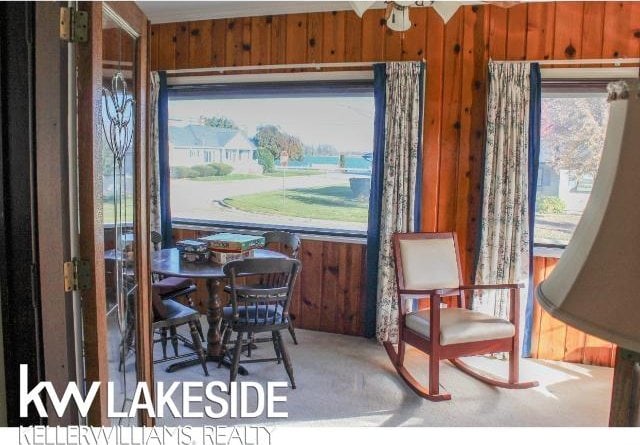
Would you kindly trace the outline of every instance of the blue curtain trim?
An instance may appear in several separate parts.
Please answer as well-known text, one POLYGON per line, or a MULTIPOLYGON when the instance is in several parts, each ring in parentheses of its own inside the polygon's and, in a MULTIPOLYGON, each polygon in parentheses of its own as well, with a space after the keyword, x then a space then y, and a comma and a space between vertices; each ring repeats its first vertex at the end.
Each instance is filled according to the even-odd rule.
POLYGON ((421 226, 422 206, 421 206, 423 179, 422 158, 423 160, 423 125, 424 103, 424 86, 426 71, 426 66, 424 62, 420 62, 419 94, 420 101, 419 108, 418 148, 417 161, 418 168, 416 174, 416 183, 414 217, 415 224, 414 231, 421 231, 421 226))
POLYGON ((540 150, 540 131, 541 109, 541 77, 539 64, 532 63, 530 69, 530 110, 529 133, 529 230, 530 237, 529 244, 529 282, 527 299, 525 313, 525 327, 523 339, 522 357, 531 357, 531 350, 533 319, 533 311, 535 290, 533 286, 533 251, 534 243, 535 211, 537 188, 537 184, 540 150))
POLYGON ((385 127, 386 103, 386 64, 375 64, 373 68, 374 74, 374 97, 375 105, 373 154, 372 165, 372 180, 369 204, 366 265, 366 278, 367 288, 365 304, 364 325, 364 335, 368 338, 374 337, 376 333, 377 290, 380 240, 380 220, 383 186, 385 127))
MULTIPOLYGON (((420 63, 419 92, 420 101, 419 106, 419 119, 417 164, 416 181, 414 217, 414 232, 418 232, 422 230, 421 224, 422 210, 423 174, 423 133, 424 97, 424 91, 426 75, 426 64, 423 62, 420 63)), ((412 302, 412 311, 417 311, 419 308, 419 301, 414 299, 412 302)))
POLYGON ((166 72, 160 70, 159 75, 160 83, 158 97, 158 116, 159 158, 160 182, 161 221, 162 233, 162 244, 163 248, 173 247, 173 244, 170 198, 170 179, 169 156, 168 131, 168 92, 166 72))

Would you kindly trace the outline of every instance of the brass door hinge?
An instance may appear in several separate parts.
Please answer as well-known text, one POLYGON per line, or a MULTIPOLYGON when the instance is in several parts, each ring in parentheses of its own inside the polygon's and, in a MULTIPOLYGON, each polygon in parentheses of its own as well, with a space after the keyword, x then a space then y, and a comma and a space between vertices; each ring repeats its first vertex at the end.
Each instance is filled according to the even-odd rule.
POLYGON ((88 37, 89 15, 87 11, 79 11, 71 7, 60 7, 60 39, 69 42, 78 42, 83 43, 88 41, 88 37))
POLYGON ((91 270, 89 261, 77 258, 73 258, 72 261, 66 262, 64 264, 64 284, 66 292, 77 290, 88 290, 91 286, 91 270))

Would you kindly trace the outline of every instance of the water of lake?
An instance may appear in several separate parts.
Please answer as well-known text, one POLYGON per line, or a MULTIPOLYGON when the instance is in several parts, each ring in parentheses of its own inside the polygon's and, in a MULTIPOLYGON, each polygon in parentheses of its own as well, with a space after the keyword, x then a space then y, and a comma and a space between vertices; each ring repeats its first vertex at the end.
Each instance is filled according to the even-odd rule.
MULTIPOLYGON (((305 156, 302 161, 289 161, 289 167, 306 168, 310 168, 313 166, 320 166, 324 165, 331 166, 338 166, 339 162, 339 156, 305 156)), ((371 169, 371 162, 361 156, 345 156, 345 169, 371 169)), ((279 161, 276 161, 276 165, 279 165, 279 161)))

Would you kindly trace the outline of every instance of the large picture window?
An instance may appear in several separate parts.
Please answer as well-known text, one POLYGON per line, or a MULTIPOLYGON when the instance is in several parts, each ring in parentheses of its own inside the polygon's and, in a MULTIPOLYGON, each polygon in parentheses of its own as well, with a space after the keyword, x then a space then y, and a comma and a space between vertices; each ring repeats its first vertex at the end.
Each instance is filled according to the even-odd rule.
POLYGON ((539 245, 564 247, 568 244, 587 204, 597 172, 604 145, 606 129, 609 113, 606 88, 608 81, 603 80, 575 81, 554 81, 543 82, 541 112, 541 133, 539 166, 537 186, 535 228, 534 241, 539 245))
POLYGON ((298 228, 312 230, 366 232, 371 178, 371 156, 373 148, 374 103, 372 82, 368 81, 341 81, 337 82, 289 82, 171 87, 169 104, 169 153, 171 177, 171 211, 173 220, 205 221, 209 223, 237 223, 249 226, 298 228))

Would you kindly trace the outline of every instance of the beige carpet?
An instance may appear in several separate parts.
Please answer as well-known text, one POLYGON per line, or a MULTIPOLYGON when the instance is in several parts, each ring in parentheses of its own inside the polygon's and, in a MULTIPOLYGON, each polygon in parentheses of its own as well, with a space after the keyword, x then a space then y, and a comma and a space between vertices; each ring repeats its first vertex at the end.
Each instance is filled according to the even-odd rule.
MULTIPOLYGON (((269 419, 264 416, 253 419, 177 419, 165 417, 157 420, 159 425, 228 425, 331 426, 607 426, 612 374, 609 368, 536 360, 523 360, 521 367, 522 379, 538 379, 540 387, 527 390, 505 390, 488 386, 462 373, 446 362, 441 363, 441 383, 453 396, 452 401, 435 403, 424 400, 415 395, 395 373, 382 347, 373 341, 362 338, 310 331, 297 330, 300 345, 293 345, 288 333, 283 333, 292 358, 297 386, 297 390, 285 389, 277 393, 287 395, 287 403, 279 405, 277 409, 288 411, 288 419, 269 419)), ((155 365, 156 377, 159 381, 228 381, 228 370, 209 363, 210 376, 205 378, 199 366, 169 374, 165 372, 166 364, 155 365)), ((262 382, 287 380, 284 366, 273 363, 247 364, 250 375, 239 380, 262 382)), ((422 354, 410 348, 408 352, 409 368, 426 383, 426 361, 422 354)), ((467 361, 480 369, 506 373, 506 362, 487 358, 474 358, 467 361)), ((254 353, 255 357, 272 356, 273 350, 270 343, 262 343, 254 353)), ((155 353, 160 354, 158 345, 155 353)), ((181 403, 178 396, 174 401, 181 403)))

